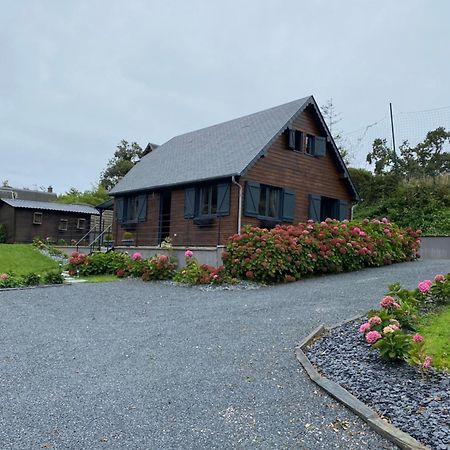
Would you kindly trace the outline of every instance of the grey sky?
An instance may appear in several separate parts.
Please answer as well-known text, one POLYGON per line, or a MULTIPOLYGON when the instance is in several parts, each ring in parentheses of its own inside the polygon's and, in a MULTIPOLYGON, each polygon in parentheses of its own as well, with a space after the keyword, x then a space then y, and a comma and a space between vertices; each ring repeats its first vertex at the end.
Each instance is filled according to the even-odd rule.
POLYGON ((343 119, 337 127, 346 133, 385 117, 390 100, 399 110, 410 111, 450 106, 450 2, 445 0, 309 1, 159 1, 50 1, 0 0, 0 181, 7 179, 16 187, 53 186, 59 194, 73 186, 84 190, 97 180, 120 139, 135 140, 143 146, 149 141, 161 143, 176 135, 313 94, 320 105, 331 97, 343 119))

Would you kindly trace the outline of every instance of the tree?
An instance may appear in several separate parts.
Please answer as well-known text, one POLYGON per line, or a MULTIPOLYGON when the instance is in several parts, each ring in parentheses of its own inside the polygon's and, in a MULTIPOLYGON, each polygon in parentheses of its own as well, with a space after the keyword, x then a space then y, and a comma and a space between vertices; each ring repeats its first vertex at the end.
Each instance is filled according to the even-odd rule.
POLYGON ((332 135, 338 149, 346 165, 349 165, 351 161, 351 157, 350 153, 347 148, 341 131, 333 132, 334 126, 342 120, 340 113, 337 113, 332 98, 328 99, 326 104, 321 106, 322 114, 332 135))
POLYGON ((412 148, 407 140, 403 142, 399 149, 399 155, 395 155, 394 151, 388 147, 386 139, 375 139, 372 147, 372 151, 368 154, 366 159, 368 163, 375 165, 374 171, 375 175, 385 174, 394 172, 402 178, 410 179, 415 178, 433 177, 450 174, 450 153, 444 149, 446 143, 450 143, 450 130, 448 133, 444 127, 439 127, 435 130, 428 132, 424 140, 412 148))
POLYGON ((107 191, 103 185, 99 184, 90 189, 82 192, 77 189, 73 187, 69 189, 66 193, 61 195, 57 197, 57 202, 61 203, 82 204, 88 204, 94 206, 96 206, 104 202, 110 198, 107 191))
POLYGON ((122 140, 117 146, 113 157, 109 161, 106 168, 102 173, 100 179, 100 183, 106 190, 110 190, 116 184, 146 153, 136 142, 129 143, 128 141, 122 140))

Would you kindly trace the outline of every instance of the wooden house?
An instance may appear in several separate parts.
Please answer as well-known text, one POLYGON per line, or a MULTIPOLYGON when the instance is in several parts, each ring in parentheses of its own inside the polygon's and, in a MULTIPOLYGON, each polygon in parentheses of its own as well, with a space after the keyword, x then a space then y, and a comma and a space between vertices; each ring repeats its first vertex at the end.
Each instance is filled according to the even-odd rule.
POLYGON ((95 208, 85 205, 63 204, 46 201, 27 200, 15 198, 0 198, 0 224, 3 224, 6 228, 8 243, 30 243, 36 236, 44 239, 48 237, 55 242, 70 244, 71 241, 77 241, 82 238, 89 232, 91 225, 91 216, 96 216, 100 214, 95 208))
POLYGON ((289 103, 175 137, 143 157, 109 193, 114 197, 115 218, 113 227, 116 244, 120 243, 126 233, 134 239, 134 245, 151 246, 160 244, 164 239, 170 237, 174 246, 214 246, 223 244, 245 224, 270 228, 281 223, 294 223, 311 219, 317 221, 330 217, 342 220, 350 218, 352 205, 359 197, 340 154, 313 97, 309 96, 289 103))

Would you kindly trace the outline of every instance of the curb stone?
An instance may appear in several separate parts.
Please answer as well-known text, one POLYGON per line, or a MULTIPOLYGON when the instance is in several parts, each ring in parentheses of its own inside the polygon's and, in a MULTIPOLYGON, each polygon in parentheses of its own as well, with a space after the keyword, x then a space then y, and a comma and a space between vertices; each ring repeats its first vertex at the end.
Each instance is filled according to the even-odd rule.
POLYGON ((73 284, 71 282, 67 282, 65 281, 64 283, 56 284, 39 285, 35 286, 27 286, 12 288, 0 288, 0 292, 6 291, 23 290, 34 289, 38 289, 56 287, 60 287, 69 285, 73 284))
POLYGON ((297 359, 312 380, 330 395, 343 404, 366 422, 372 428, 378 433, 385 437, 404 450, 430 450, 430 449, 406 433, 381 419, 375 411, 359 400, 340 385, 319 374, 307 357, 303 351, 303 349, 317 339, 327 331, 327 328, 322 324, 314 330, 299 343, 295 350, 295 354, 297 359))

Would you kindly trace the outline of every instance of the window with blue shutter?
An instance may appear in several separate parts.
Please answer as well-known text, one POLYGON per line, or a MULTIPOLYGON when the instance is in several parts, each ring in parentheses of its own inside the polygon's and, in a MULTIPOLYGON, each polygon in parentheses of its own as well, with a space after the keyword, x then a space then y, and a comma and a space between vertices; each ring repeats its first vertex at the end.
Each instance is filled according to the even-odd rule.
POLYGON ((124 219, 124 198, 122 197, 116 197, 115 200, 116 218, 118 223, 123 223, 124 219))
POLYGON ((137 216, 138 222, 145 222, 147 218, 147 195, 143 194, 138 196, 137 207, 137 216))
POLYGON ((288 147, 293 150, 295 149, 296 137, 296 133, 294 129, 288 129, 288 147))
POLYGON ((286 222, 293 222, 294 218, 295 210, 295 191, 288 189, 283 189, 282 216, 282 220, 286 222))
POLYGON ((229 215, 230 211, 230 183, 222 183, 217 185, 217 215, 224 216, 229 215))
POLYGON ((254 217, 258 216, 259 207, 260 199, 260 185, 261 184, 249 181, 246 184, 245 189, 244 210, 244 214, 248 216, 254 216, 254 217))
POLYGON ((349 218, 349 207, 348 202, 341 200, 339 202, 339 215, 338 217, 340 221, 344 220, 349 218))
POLYGON ((193 188, 189 188, 185 189, 184 215, 185 218, 191 218, 195 217, 196 209, 195 207, 196 203, 196 188, 191 187, 193 188))
POLYGON ((313 150, 312 154, 315 156, 325 156, 326 152, 326 138, 321 136, 315 136, 313 142, 313 150))
POLYGON ((321 220, 321 196, 313 194, 309 194, 309 210, 308 219, 313 220, 316 222, 320 222, 321 220))

